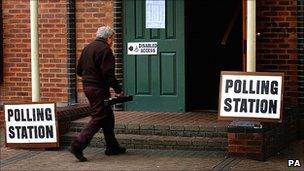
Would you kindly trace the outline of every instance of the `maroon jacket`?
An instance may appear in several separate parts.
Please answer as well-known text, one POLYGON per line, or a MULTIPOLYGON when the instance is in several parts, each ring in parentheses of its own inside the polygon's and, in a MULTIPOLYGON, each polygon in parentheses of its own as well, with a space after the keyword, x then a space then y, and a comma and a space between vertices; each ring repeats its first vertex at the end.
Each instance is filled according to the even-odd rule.
POLYGON ((84 85, 88 85, 95 86, 99 87, 105 91, 108 92, 110 86, 115 90, 115 92, 119 94, 122 90, 120 85, 115 76, 115 59, 113 53, 111 49, 104 39, 96 39, 86 46, 83 50, 77 65, 77 75, 82 77, 82 81, 84 85))

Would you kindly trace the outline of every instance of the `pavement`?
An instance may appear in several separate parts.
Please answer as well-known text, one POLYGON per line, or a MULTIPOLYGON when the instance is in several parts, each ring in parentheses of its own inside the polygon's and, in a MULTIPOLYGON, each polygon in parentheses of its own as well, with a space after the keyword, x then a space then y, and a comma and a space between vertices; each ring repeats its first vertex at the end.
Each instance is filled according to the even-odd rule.
POLYGON ((69 152, 66 147, 62 147, 59 149, 48 150, 38 149, 34 150, 16 149, 5 147, 2 129, 1 134, 1 171, 10 170, 133 170, 131 171, 140 170, 154 170, 226 170, 285 170, 304 170, 304 140, 299 140, 293 143, 287 148, 276 155, 263 162, 244 158, 228 158, 226 152, 204 151, 165 150, 137 149, 128 149, 126 154, 114 156, 105 156, 103 148, 97 148, 89 147, 84 151, 84 155, 88 158, 88 162, 78 162, 69 152), (292 159, 301 164, 301 167, 288 167, 288 159, 292 159))

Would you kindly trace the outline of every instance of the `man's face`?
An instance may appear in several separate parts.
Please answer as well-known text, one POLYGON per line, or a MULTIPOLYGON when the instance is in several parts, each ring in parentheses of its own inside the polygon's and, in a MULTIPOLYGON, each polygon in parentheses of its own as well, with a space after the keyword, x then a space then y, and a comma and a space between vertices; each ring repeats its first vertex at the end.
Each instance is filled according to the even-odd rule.
POLYGON ((114 40, 114 36, 115 35, 111 36, 108 38, 107 39, 107 43, 108 43, 110 47, 112 47, 114 40))

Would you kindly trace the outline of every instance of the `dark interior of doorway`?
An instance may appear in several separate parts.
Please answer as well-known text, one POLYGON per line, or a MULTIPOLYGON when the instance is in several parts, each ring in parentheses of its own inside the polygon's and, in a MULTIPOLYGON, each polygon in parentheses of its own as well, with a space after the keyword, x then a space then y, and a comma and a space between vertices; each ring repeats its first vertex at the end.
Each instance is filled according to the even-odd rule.
POLYGON ((186 80, 187 111, 200 110, 216 110, 218 106, 218 100, 220 76, 220 71, 238 71, 242 70, 242 0, 187 0, 185 5, 186 17, 186 80))

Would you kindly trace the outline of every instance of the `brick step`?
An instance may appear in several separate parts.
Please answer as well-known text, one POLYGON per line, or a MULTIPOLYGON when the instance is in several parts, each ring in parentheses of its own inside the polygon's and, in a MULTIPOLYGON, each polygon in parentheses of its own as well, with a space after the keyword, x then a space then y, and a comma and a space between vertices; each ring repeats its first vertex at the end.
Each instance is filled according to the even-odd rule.
MULTIPOLYGON (((122 123, 117 123, 115 126, 115 133, 118 134, 127 134, 150 135, 168 136, 191 137, 214 137, 227 138, 227 127, 223 126, 219 126, 213 125, 215 126, 207 125, 204 126, 200 125, 168 125, 146 124, 140 124, 126 123, 128 124, 122 123)), ((88 122, 83 122, 76 120, 71 123, 70 131, 73 132, 79 132, 84 128, 87 123, 88 122)))
MULTIPOLYGON (((116 137, 121 145, 127 148, 136 149, 162 149, 167 150, 171 149, 178 150, 191 150, 212 151, 227 151, 228 142, 227 138, 218 137, 214 138, 206 137, 184 137, 170 136, 148 135, 124 134, 116 134, 116 137)), ((93 138, 89 146, 92 147, 104 147, 105 142, 104 141, 103 134, 99 131, 93 138)), ((74 132, 70 132, 60 137, 60 142, 62 146, 68 146, 75 137, 80 133, 74 132)))

